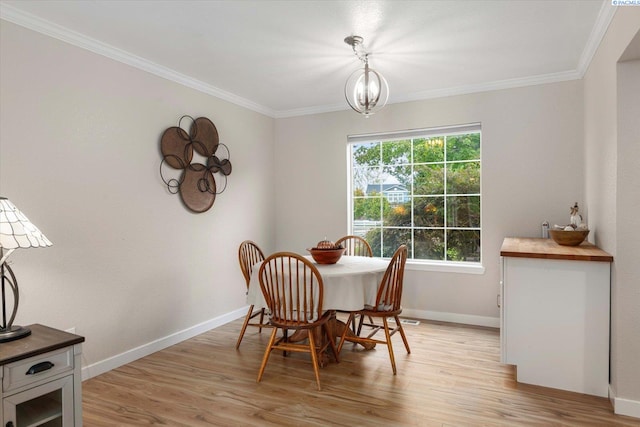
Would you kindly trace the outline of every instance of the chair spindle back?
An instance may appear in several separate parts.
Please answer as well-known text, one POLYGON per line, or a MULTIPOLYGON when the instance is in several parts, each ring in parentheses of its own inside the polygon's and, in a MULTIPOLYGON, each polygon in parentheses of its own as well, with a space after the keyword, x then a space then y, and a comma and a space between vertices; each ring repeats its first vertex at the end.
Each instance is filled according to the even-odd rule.
POLYGON ((406 245, 401 245, 394 254, 380 284, 376 300, 374 311, 394 311, 401 309, 401 304, 403 281, 404 270, 408 254, 408 250, 406 245))
POLYGON ((246 282, 247 289, 249 288, 250 280, 252 273, 253 266, 259 262, 264 261, 265 257, 261 249, 257 245, 256 243, 250 240, 246 240, 240 244, 238 253, 240 266, 246 282))
POLYGON ((261 267, 259 273, 260 284, 265 300, 270 311, 272 324, 299 326, 317 321, 323 314, 322 308, 323 294, 323 283, 322 278, 316 267, 309 261, 300 255, 290 252, 278 252, 266 258, 261 267))
POLYGON ((334 243, 337 245, 342 245, 346 249, 344 255, 353 256, 362 256, 373 257, 373 252, 371 247, 367 241, 361 237, 353 235, 349 235, 343 237, 339 239, 334 243))

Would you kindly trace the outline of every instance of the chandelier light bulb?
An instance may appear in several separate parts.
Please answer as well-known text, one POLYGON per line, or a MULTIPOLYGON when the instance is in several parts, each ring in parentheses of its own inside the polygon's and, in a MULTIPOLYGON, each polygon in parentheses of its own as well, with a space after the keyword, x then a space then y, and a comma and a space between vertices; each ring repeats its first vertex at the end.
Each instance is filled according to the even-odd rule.
POLYGON ((374 108, 380 99, 380 86, 377 78, 371 78, 370 71, 367 71, 358 78, 354 95, 355 104, 362 108, 374 108))

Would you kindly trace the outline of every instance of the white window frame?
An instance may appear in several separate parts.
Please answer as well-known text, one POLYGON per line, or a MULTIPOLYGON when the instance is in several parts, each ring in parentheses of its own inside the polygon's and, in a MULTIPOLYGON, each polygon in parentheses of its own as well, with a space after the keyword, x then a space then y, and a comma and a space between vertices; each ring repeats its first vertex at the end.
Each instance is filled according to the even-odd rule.
MULTIPOLYGON (((481 134, 480 157, 481 172, 480 177, 480 227, 481 236, 483 228, 482 187, 482 131, 480 122, 461 125, 407 130, 391 132, 354 135, 347 136, 346 154, 347 160, 347 203, 348 207, 347 212, 348 233, 352 233, 354 229, 353 218, 353 168, 351 152, 351 146, 356 143, 372 143, 439 136, 444 134, 453 135, 477 132, 481 134)), ((411 259, 407 260, 407 270, 450 272, 472 274, 484 274, 485 270, 483 264, 484 238, 480 239, 480 262, 460 262, 441 260, 421 260, 411 259)))

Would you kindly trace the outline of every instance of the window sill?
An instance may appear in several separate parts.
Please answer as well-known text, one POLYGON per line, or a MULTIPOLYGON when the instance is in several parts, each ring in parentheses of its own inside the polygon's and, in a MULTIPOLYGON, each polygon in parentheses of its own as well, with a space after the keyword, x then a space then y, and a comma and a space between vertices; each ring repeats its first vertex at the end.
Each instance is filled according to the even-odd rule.
POLYGON ((484 266, 479 263, 474 263, 436 262, 412 260, 407 260, 406 267, 407 270, 416 271, 429 271, 453 273, 472 274, 484 274, 485 270, 484 266))

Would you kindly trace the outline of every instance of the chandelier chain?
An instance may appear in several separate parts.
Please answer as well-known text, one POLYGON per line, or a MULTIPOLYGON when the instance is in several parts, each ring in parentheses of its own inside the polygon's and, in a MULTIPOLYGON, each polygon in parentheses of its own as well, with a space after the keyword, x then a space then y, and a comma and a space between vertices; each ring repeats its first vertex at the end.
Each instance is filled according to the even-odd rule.
POLYGON ((353 45, 352 48, 355 55, 358 59, 364 63, 367 63, 369 54, 362 46, 363 45, 357 45, 357 46, 361 46, 361 50, 360 51, 356 48, 356 45, 353 45))
POLYGON ((343 41, 351 46, 354 53, 358 59, 364 63, 367 63, 369 54, 364 47, 363 42, 363 38, 359 36, 348 36, 343 41))

